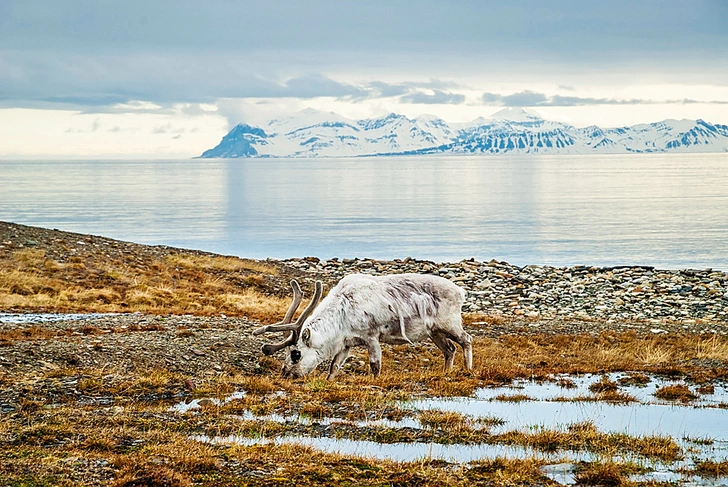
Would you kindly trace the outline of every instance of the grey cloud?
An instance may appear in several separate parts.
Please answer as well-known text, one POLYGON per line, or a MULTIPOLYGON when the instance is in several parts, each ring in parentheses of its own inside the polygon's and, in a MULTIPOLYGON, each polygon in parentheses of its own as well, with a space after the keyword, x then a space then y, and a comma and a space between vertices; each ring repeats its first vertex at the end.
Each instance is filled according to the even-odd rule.
POLYGON ((322 75, 312 75, 289 79, 285 84, 284 96, 293 96, 299 98, 311 98, 323 96, 329 96, 341 98, 362 98, 370 96, 370 91, 345 83, 341 83, 322 75))
POLYGON ((532 79, 572 73, 609 73, 629 78, 631 73, 652 74, 662 82, 728 83, 728 55, 727 2, 716 0, 669 2, 663 0, 584 2, 570 0, 502 2, 421 0, 416 4, 400 0, 376 0, 361 2, 273 0, 254 2, 176 0, 173 4, 160 0, 93 1, 63 0, 1 0, 0 13, 0 107, 67 107, 101 111, 113 105, 143 99, 164 106, 181 103, 211 103, 220 98, 248 97, 299 97, 331 96, 354 101, 370 97, 404 97, 428 102, 420 93, 424 88, 450 94, 450 102, 458 102, 457 88, 448 82, 412 83, 371 82, 360 86, 336 82, 321 73, 346 72, 393 76, 406 79, 416 72, 434 76, 481 75, 485 72, 506 80, 525 75, 532 79), (526 17, 528 22, 510 22, 526 17))
POLYGON ((38 108, 58 108, 79 109, 87 113, 177 113, 181 108, 185 114, 200 114, 206 111, 199 105, 227 98, 301 98, 331 97, 354 101, 377 97, 390 97, 408 95, 405 101, 416 103, 462 103, 463 97, 445 90, 460 86, 454 82, 435 79, 422 82, 389 83, 376 81, 359 85, 337 81, 320 73, 284 78, 250 72, 244 58, 213 55, 198 60, 193 54, 179 54, 162 57, 152 54, 120 56, 87 56, 58 54, 36 59, 33 63, 25 64, 23 52, 10 52, 4 60, 9 76, 0 76, 0 107, 27 106, 38 108), (428 96, 421 93, 422 89, 435 90, 435 94, 428 96), (148 106, 137 101, 152 102, 155 106, 148 106), (31 80, 46 80, 35 83, 31 80))
POLYGON ((179 128, 173 129, 172 123, 167 123, 167 124, 155 127, 151 133, 156 134, 170 134, 168 133, 177 134, 181 134, 186 132, 186 128, 179 128))
POLYGON ((155 127, 152 131, 153 134, 165 134, 170 132, 172 127, 170 123, 168 123, 162 126, 155 127))
POLYGON ((371 82, 367 85, 374 90, 379 96, 384 97, 391 97, 400 96, 406 94, 410 92, 410 87, 406 86, 403 84, 391 84, 378 81, 374 81, 376 82, 371 82))
POLYGON ((365 86, 370 90, 370 97, 393 97, 405 95, 417 95, 423 89, 436 91, 440 91, 463 87, 456 82, 436 79, 432 79, 426 82, 414 81, 407 81, 396 83, 388 83, 380 81, 372 81, 365 86))
POLYGON ((631 99, 623 100, 608 98, 598 98, 554 95, 545 102, 545 105, 558 106, 575 106, 598 105, 626 105, 649 104, 655 103, 654 101, 641 99, 631 99))
POLYGON ((69 128, 65 130, 65 133, 92 133, 98 131, 101 127, 100 119, 96 118, 87 129, 83 129, 69 128))
POLYGON ((544 94, 530 91, 524 91, 508 95, 503 95, 485 92, 481 98, 484 104, 508 106, 539 106, 548 100, 544 94))
POLYGON ((419 104, 459 104, 463 103, 465 99, 464 95, 450 92, 446 92, 438 90, 433 90, 434 94, 430 94, 417 91, 400 97, 400 101, 408 103, 419 104))
POLYGON ((0 4, 0 44, 12 48, 46 48, 90 51, 104 49, 136 50, 140 52, 178 48, 206 51, 230 51, 280 52, 284 50, 311 53, 341 51, 342 57, 363 52, 412 51, 413 46, 427 53, 459 53, 465 58, 483 53, 502 53, 504 59, 512 59, 513 53, 554 54, 570 59, 581 57, 596 61, 621 54, 640 59, 676 51, 704 55, 722 51, 727 37, 725 23, 728 6, 720 0, 697 0, 680 2, 616 0, 609 2, 577 2, 570 0, 502 2, 421 0, 415 5, 409 1, 387 0, 342 3, 336 0, 241 2, 210 0, 203 5, 195 0, 176 0, 173 5, 161 0, 141 0, 80 2, 76 0, 4 0, 0 4), (527 22, 512 22, 525 17, 527 22))
POLYGON ((200 112, 199 103, 212 103, 221 98, 278 98, 282 97, 307 98, 326 96, 349 99, 359 99, 373 95, 373 89, 339 82, 321 74, 290 77, 264 76, 248 71, 244 59, 212 55, 199 59, 193 54, 180 54, 163 57, 151 54, 123 56, 87 56, 59 54, 48 54, 28 63, 23 52, 4 52, 0 50, 3 63, 0 67, 0 107, 21 106, 39 108, 75 108, 90 112, 121 112, 132 111, 136 113, 170 111, 173 104, 188 104, 187 110, 200 112), (153 102, 160 107, 118 106, 132 103, 136 100, 153 102))
POLYGON ((628 105, 651 104, 692 104, 697 103, 728 104, 728 101, 701 101, 689 99, 669 100, 629 99, 599 98, 555 95, 550 96, 542 93, 527 91, 506 95, 487 92, 482 95, 481 100, 483 104, 500 106, 521 107, 537 107, 558 106, 562 107, 579 106, 606 105, 628 105))
MULTIPOLYGON (((712 104, 728 104, 728 101, 724 100, 703 101, 699 100, 687 99, 684 99, 680 100, 669 101, 666 103, 671 103, 694 104, 703 104, 707 103, 712 104)), ((655 103, 659 103, 661 102, 657 102, 655 103)))

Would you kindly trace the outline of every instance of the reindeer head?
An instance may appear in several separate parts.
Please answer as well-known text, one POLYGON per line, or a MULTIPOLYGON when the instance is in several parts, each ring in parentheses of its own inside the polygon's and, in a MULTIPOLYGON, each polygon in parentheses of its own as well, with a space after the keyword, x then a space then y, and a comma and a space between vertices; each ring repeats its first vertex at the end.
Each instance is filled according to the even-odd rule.
MULTIPOLYGON (((287 349, 285 362, 282 371, 282 376, 296 378, 307 374, 311 370, 301 371, 301 352, 296 346, 301 334, 301 330, 305 322, 319 303, 322 295, 323 285, 321 281, 316 281, 314 295, 307 307, 295 322, 291 323, 294 314, 301 302, 303 295, 297 280, 292 280, 291 284, 294 294, 293 300, 284 318, 281 322, 271 325, 267 325, 257 329, 253 332, 254 336, 270 332, 291 331, 286 339, 278 343, 267 343, 262 348, 262 352, 266 355, 270 355, 282 349, 287 349)), ((317 362, 311 369, 315 368, 317 362)))

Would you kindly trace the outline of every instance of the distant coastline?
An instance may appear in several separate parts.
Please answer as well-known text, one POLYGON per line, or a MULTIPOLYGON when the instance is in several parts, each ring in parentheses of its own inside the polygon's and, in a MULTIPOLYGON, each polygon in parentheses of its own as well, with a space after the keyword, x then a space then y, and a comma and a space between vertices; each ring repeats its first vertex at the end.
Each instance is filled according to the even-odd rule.
POLYGON ((443 154, 449 155, 560 154, 596 154, 728 152, 728 125, 714 124, 701 120, 670 120, 628 127, 604 128, 593 126, 578 128, 564 123, 546 120, 529 110, 508 108, 486 118, 479 118, 468 123, 450 124, 435 116, 421 116, 413 119, 394 113, 375 119, 352 120, 333 113, 306 109, 286 119, 273 120, 262 126, 253 126, 243 123, 237 125, 225 135, 217 146, 202 153, 199 158, 269 158, 286 157, 299 158, 344 157, 411 156, 443 154))
MULTIPOLYGON (((93 275, 95 267, 106 268, 112 261, 133 262, 134 266, 125 271, 145 276, 154 268, 162 268, 172 262, 179 267, 193 263, 204 272, 237 274, 242 268, 246 277, 235 277, 231 283, 235 287, 254 287, 261 292, 274 295, 286 288, 287 280, 294 277, 308 283, 315 279, 323 280, 330 288, 344 276, 351 273, 388 274, 410 272, 434 274, 450 279, 468 292, 463 312, 530 318, 552 318, 567 316, 590 319, 635 320, 649 326, 679 323, 698 332, 707 331, 711 322, 728 323, 728 272, 710 269, 667 270, 646 266, 595 267, 586 265, 559 267, 540 265, 515 266, 503 261, 477 261, 473 259, 439 263, 409 258, 392 260, 345 258, 324 260, 314 257, 257 260, 220 256, 213 253, 163 246, 148 246, 101 237, 0 222, 0 265, 11 266, 15 255, 36 259, 50 278, 68 274, 66 267, 84 263, 83 272, 93 275), (261 271, 272 276, 261 278, 261 271)), ((125 308, 113 307, 115 301, 126 302, 135 291, 118 279, 112 281, 112 290, 95 289, 101 284, 82 278, 75 286, 92 286, 83 295, 97 294, 98 298, 74 304, 73 312, 117 312, 125 308)), ((29 303, 49 303, 44 296, 46 288, 21 287, 0 293, 0 312, 13 307, 6 303, 20 302, 13 295, 21 296, 29 303)), ((221 303, 217 312, 235 312, 221 303)), ((44 311, 67 311, 44 304, 44 311)), ((37 311, 37 307, 29 306, 24 309, 37 311)))

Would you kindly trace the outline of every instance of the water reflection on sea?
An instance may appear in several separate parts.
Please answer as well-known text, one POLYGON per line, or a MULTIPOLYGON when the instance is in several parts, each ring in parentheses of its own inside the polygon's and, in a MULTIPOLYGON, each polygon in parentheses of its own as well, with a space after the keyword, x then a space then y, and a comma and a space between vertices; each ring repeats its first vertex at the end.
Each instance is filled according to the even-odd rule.
POLYGON ((590 265, 642 264, 668 268, 728 268, 728 154, 647 155, 543 156, 382 157, 378 158, 130 161, 0 161, 0 220, 113 237, 142 243, 175 245, 255 258, 297 256, 399 258, 410 256, 438 261, 455 261, 466 258, 505 260, 515 264, 590 265))

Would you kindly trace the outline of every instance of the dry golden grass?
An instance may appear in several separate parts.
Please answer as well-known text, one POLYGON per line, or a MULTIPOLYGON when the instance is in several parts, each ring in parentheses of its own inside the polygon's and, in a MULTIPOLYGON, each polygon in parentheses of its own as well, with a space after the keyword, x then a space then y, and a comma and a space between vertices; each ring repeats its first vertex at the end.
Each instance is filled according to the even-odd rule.
MULTIPOLYGON (((584 335, 576 336, 518 336, 476 340, 474 347, 474 375, 486 383, 500 383, 522 377, 545 378, 552 374, 567 373, 598 373, 624 371, 638 371, 660 373, 671 375, 690 374, 701 368, 690 364, 697 358, 697 351, 709 349, 713 360, 728 362, 728 337, 706 337, 691 335, 652 337, 640 337, 632 333, 605 333, 596 337, 584 335)), ((722 368, 714 368, 703 372, 715 378, 728 376, 728 371, 722 368)), ((635 373, 629 382, 634 384, 649 382, 649 378, 635 373)), ((595 387, 608 387, 606 383, 595 387)), ((436 354, 428 357, 435 360, 436 354)))
MULTIPOLYGON (((702 369, 687 361, 703 338, 697 337, 659 338, 640 338, 632 334, 604 337, 571 337, 567 340, 557 337, 478 339, 474 341, 475 365, 473 372, 463 371, 459 363, 450 373, 440 369, 441 353, 433 347, 403 347, 384 348, 383 372, 376 378, 369 374, 365 351, 356 349, 344 370, 334 381, 327 381, 323 369, 306 378, 293 381, 281 378, 279 374, 281 363, 274 358, 262 357, 254 375, 243 371, 229 375, 223 374, 212 381, 199 383, 194 393, 199 397, 235 390, 244 390, 248 393, 244 405, 264 414, 272 412, 295 413, 302 403, 313 401, 325 407, 341 408, 354 418, 386 414, 393 403, 417 395, 440 396, 470 396, 478 387, 506 384, 517 378, 548 378, 555 374, 592 373, 622 371, 662 372, 665 368, 707 382, 728 377, 728 371, 723 368, 702 369), (640 362, 636 354, 646 346, 667 349, 674 360, 657 368, 640 362), (620 348, 622 360, 614 363, 605 371, 602 364, 594 358, 606 347, 620 348), (270 398, 271 394, 280 391, 286 392, 285 398, 270 398), (551 356, 551 362, 544 367, 542 357, 551 356)), ((630 403, 634 398, 616 390, 616 384, 603 380, 592 387, 596 395, 585 399, 630 403)), ((128 395, 124 390, 137 391, 145 389, 140 385, 115 385, 106 386, 104 393, 128 395)), ((166 383, 170 390, 184 390, 184 379, 176 372, 166 383)), ((650 378, 640 373, 632 373, 630 382, 642 382, 650 378)), ((505 396, 498 400, 527 400, 527 398, 505 396)))
POLYGON ((714 335, 708 338, 698 341, 695 345, 695 358, 700 359, 711 359, 724 360, 728 355, 728 341, 719 337, 718 335, 714 335))
POLYGON ((576 485, 584 485, 608 487, 616 487, 631 484, 619 465, 611 463, 603 464, 589 464, 580 468, 575 477, 576 485))
POLYGON ((694 473, 706 477, 724 477, 728 476, 728 460, 716 461, 707 459, 705 460, 698 460, 695 464, 694 473))
POLYGON ((602 376, 599 381, 593 383, 588 387, 589 391, 595 393, 616 392, 618 388, 617 383, 609 380, 606 376, 602 376))
MULTIPOLYGON (((279 361, 265 357, 254 375, 249 371, 198 378, 188 387, 189 376, 165 370, 148 370, 132 376, 118 376, 114 370, 61 369, 47 372, 43 380, 73 376, 79 380, 74 388, 85 395, 114 397, 114 407, 78 407, 75 394, 67 401, 54 391, 52 411, 40 397, 23 401, 17 412, 0 415, 0 477, 19 482, 75 485, 84 481, 82 476, 67 480, 69 467, 59 467, 59 458, 73 457, 109 460, 114 474, 104 485, 234 485, 241 483, 273 484, 452 485, 495 484, 499 485, 548 484, 538 471, 539 461, 499 459, 462 466, 435 462, 396 463, 330 455, 297 446, 246 446, 202 444, 191 439, 191 434, 225 435, 236 434, 252 438, 320 434, 314 426, 279 423, 262 418, 244 422, 234 416, 248 410, 257 415, 274 413, 348 419, 400 418, 417 412, 398 408, 398 401, 424 395, 467 395, 480 386, 521 377, 545 377, 550 373, 603 372, 615 370, 661 370, 673 366, 688 374, 692 370, 707 382, 722 375, 719 369, 691 369, 690 361, 699 350, 712 349, 718 358, 724 339, 696 337, 639 337, 633 334, 607 334, 600 336, 475 338, 476 368, 471 374, 462 370, 460 362, 452 372, 441 371, 442 355, 433 347, 386 347, 383 374, 376 378, 368 374, 365 354, 357 350, 349 365, 336 381, 325 381, 323 373, 295 381, 278 377, 279 361), (218 405, 212 402, 192 412, 181 414, 168 411, 169 404, 145 403, 140 398, 153 395, 221 398, 239 389, 247 392, 242 398, 218 405), (672 358, 656 365, 641 360, 644 349, 667 351, 672 358), (610 348, 621 351, 614 358, 607 371, 598 360, 610 348)), ((577 424, 566 430, 542 430, 493 434, 490 428, 459 414, 430 411, 418 414, 425 429, 374 427, 364 428, 344 421, 331 428, 341 437, 384 442, 421 441, 448 443, 484 443, 526 446, 542 451, 581 450, 606 457, 623 452, 670 462, 684 454, 673 439, 662 437, 638 437, 598 431, 591 423, 577 424)), ((580 472, 582 484, 624 481, 627 474, 620 466, 616 473, 598 462, 580 472)), ((616 392, 609 383, 593 397, 602 401, 616 392)), ((0 387, 9 388, 18 378, 0 378, 0 387)), ((644 382, 642 375, 633 373, 630 381, 644 382)))
POLYGON ((650 376, 646 374, 637 372, 634 372, 620 378, 618 381, 619 384, 625 386, 629 386, 644 387, 651 382, 650 376))
POLYGON ((522 394, 501 394, 493 398, 497 401, 506 402, 512 402, 517 403, 527 401, 531 401, 533 400, 530 396, 522 394))
POLYGON ((271 296, 267 289, 267 279, 278 274, 276 267, 265 263, 232 257, 176 253, 138 263, 123 259, 102 258, 94 254, 72 257, 66 262, 58 262, 46 257, 42 249, 23 249, 0 255, 0 310, 11 309, 42 310, 64 312, 141 312, 155 314, 183 314, 210 315, 224 313, 233 316, 246 316, 266 321, 276 320, 284 313, 290 299, 271 296))
POLYGON ((549 485, 548 481, 539 470, 544 463, 535 459, 515 459, 498 458, 491 460, 484 460, 473 462, 465 474, 466 478, 477 485, 480 485, 483 480, 485 485, 502 485, 506 486, 525 485, 549 485))
POLYGON ((499 444, 510 444, 527 446, 544 451, 556 451, 566 449, 577 451, 585 451, 612 456, 625 451, 631 452, 645 457, 659 459, 665 461, 674 461, 682 458, 682 450, 673 438, 661 436, 632 436, 622 433, 605 433, 600 431, 590 422, 573 424, 567 431, 545 429, 533 432, 515 431, 494 435, 489 442, 499 444))
MULTIPOLYGON (((10 485, 76 485, 90 481, 83 465, 102 459, 108 464, 107 477, 101 484, 122 486, 251 485, 470 485, 496 482, 501 485, 536 484, 546 480, 538 470, 542 462, 534 459, 516 460, 502 459, 458 465, 426 460, 403 463, 323 453, 310 448, 296 445, 211 445, 192 440, 186 431, 175 431, 175 425, 162 423, 160 413, 142 415, 132 409, 111 417, 93 409, 59 409, 53 420, 38 414, 33 417, 33 425, 16 424, 14 419, 0 418, 0 477, 10 485), (6 434, 10 429, 16 434, 9 442, 6 434)), ((271 430, 261 429, 259 434, 267 434, 285 425, 270 425, 271 430)))
POLYGON ((20 329, 14 329, 0 330, 0 346, 11 346, 15 341, 28 340, 46 340, 60 336, 68 333, 58 330, 50 330, 46 328, 34 326, 20 329))
POLYGON ((418 419, 423 426, 433 428, 443 428, 452 430, 461 429, 465 427, 469 427, 472 423, 472 419, 466 416, 456 412, 452 412, 435 410, 428 410, 419 412, 418 419))
POLYGON ((244 377, 241 381, 241 387, 247 394, 264 395, 278 391, 280 387, 276 382, 268 377, 262 376, 251 376, 249 377, 244 377))
POLYGON ((245 270, 254 272, 259 274, 278 275, 278 270, 273 266, 262 262, 234 257, 224 256, 194 255, 172 254, 165 259, 173 265, 182 266, 192 270, 201 269, 220 271, 224 271, 229 273, 238 272, 245 270))
MULTIPOLYGON (((203 433, 209 435, 238 435, 251 438, 269 438, 294 434, 312 435, 317 431, 314 425, 289 424, 272 421, 242 421, 221 413, 222 409, 211 404, 194 414, 171 416, 158 407, 139 405, 126 407, 112 413, 97 408, 69 406, 57 408, 53 416, 45 413, 41 405, 18 416, 0 418, 0 441, 6 453, 36 447, 44 448, 47 455, 59 450, 85 456, 100 454, 111 455, 118 470, 118 479, 133 474, 129 460, 144 466, 136 455, 141 453, 154 460, 151 465, 167 465, 176 471, 189 475, 218 471, 232 450, 247 453, 267 450, 264 446, 242 447, 223 447, 194 441, 190 435, 203 433)), ((658 437, 632 437, 598 432, 591 424, 578 424, 566 431, 544 430, 532 433, 514 432, 492 435, 485 429, 472 429, 467 418, 444 414, 439 416, 429 416, 431 429, 417 431, 382 427, 359 427, 351 423, 337 423, 335 431, 344 438, 394 443, 404 441, 423 441, 503 444, 527 446, 545 451, 564 449, 588 451, 608 455, 624 450, 648 457, 671 461, 679 457, 679 448, 670 440, 658 437)), ((311 465, 309 457, 296 460, 303 467, 311 465)), ((390 462, 372 461, 373 465, 385 465, 390 462)))
POLYGON ((637 398, 629 394, 618 391, 606 391, 597 395, 597 400, 615 403, 625 404, 630 403, 638 402, 637 398))
POLYGON ((691 391, 687 385, 683 384, 674 384, 661 387, 654 394, 654 396, 660 399, 671 400, 678 400, 682 402, 691 402, 699 397, 691 391))

